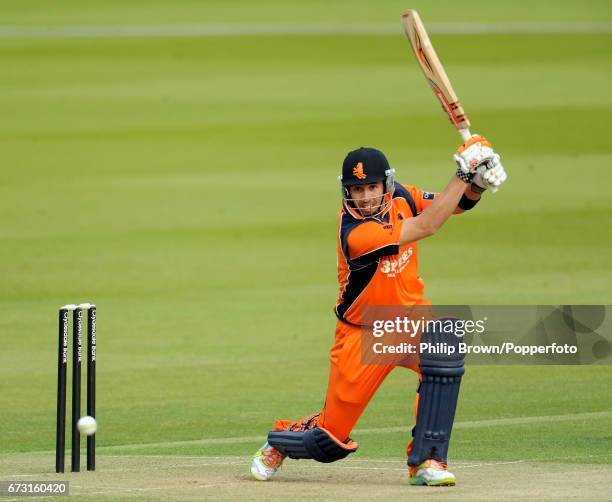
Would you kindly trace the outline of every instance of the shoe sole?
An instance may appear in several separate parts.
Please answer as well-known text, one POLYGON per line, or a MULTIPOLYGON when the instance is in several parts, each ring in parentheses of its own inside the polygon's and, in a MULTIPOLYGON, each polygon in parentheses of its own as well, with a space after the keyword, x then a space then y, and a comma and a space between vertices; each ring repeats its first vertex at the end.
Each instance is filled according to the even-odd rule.
POLYGON ((410 478, 409 481, 411 485, 416 486, 455 486, 456 482, 455 480, 444 480, 436 482, 428 482, 422 478, 410 478))
POLYGON ((265 475, 260 473, 260 471, 255 467, 251 467, 250 471, 252 479, 256 480, 257 481, 268 481, 272 479, 278 472, 278 469, 270 475, 265 475))
POLYGON ((254 470, 252 469, 250 470, 252 479, 256 480, 257 481, 267 481, 271 479, 276 473, 270 476, 261 475, 261 474, 254 472, 254 470))

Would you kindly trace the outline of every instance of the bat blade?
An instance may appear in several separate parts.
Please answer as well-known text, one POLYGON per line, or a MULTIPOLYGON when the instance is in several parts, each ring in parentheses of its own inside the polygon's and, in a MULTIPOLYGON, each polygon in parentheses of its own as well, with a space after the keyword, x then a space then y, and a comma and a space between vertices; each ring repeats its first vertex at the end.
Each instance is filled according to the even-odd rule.
POLYGON ((402 23, 406 34, 420 67, 451 122, 458 131, 464 141, 468 139, 471 135, 469 131, 470 123, 439 59, 431 43, 426 30, 418 14, 414 9, 402 13, 402 23))

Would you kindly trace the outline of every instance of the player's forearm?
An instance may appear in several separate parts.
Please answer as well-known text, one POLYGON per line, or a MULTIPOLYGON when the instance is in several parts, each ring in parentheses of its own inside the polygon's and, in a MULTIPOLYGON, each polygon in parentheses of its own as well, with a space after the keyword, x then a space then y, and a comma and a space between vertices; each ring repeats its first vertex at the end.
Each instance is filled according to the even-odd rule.
MULTIPOLYGON (((476 192, 472 189, 472 185, 468 185, 466 186, 464 194, 466 198, 472 201, 479 201, 481 197, 481 193, 477 192, 476 192)), ((464 211, 467 211, 459 206, 454 210, 453 214, 460 214, 466 212, 464 211)))
POLYGON ((466 184, 454 175, 447 186, 433 202, 430 206, 425 209, 420 215, 416 217, 425 228, 430 230, 433 235, 446 221, 454 211, 459 201, 466 190, 466 184))
POLYGON ((415 241, 433 235, 446 221, 453 213, 457 207, 458 203, 462 196, 466 191, 466 184, 457 177, 453 176, 448 185, 422 213, 416 217, 404 221, 400 234, 400 245, 415 241))

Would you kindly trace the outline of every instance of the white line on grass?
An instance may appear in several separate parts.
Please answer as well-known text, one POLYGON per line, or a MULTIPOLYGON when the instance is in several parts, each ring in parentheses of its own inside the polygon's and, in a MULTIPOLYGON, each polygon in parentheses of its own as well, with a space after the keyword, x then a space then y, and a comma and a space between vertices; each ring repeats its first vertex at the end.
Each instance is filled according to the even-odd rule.
MULTIPOLYGON (((398 35, 402 33, 400 22, 396 24, 347 25, 333 24, 188 24, 164 25, 122 25, 24 26, 0 26, 0 38, 18 39, 27 38, 133 38, 199 37, 222 36, 228 37, 243 36, 286 36, 357 35, 398 35)), ((600 22, 496 22, 482 23, 470 22, 454 23, 431 23, 426 27, 431 34, 465 35, 488 34, 574 34, 612 33, 612 23, 600 22)))
MULTIPOLYGON (((612 417, 612 411, 602 411, 559 415, 537 416, 504 418, 472 421, 459 421, 454 424, 454 429, 464 429, 513 425, 522 425, 540 423, 558 422, 612 417)), ((259 436, 251 436, 216 438, 206 438, 194 440, 176 441, 158 443, 130 444, 99 447, 100 450, 161 448, 194 445, 210 445, 223 444, 254 443, 266 440, 264 435, 259 436)), ((410 428, 408 424, 405 426, 401 426, 357 429, 353 432, 354 436, 363 435, 393 433, 398 432, 409 432, 410 428)))
MULTIPOLYGON (((571 421, 579 419, 586 419, 612 417, 612 412, 605 411, 595 412, 571 414, 560 415, 538 416, 518 417, 455 422, 453 429, 463 429, 512 425, 520 425, 544 422, 554 422, 571 421)), ((398 426, 397 427, 377 428, 356 429, 354 434, 375 434, 407 431, 407 427, 398 426)))
MULTIPOLYGON (((612 411, 600 411, 558 415, 534 416, 505 418, 470 421, 459 421, 454 424, 454 429, 463 429, 512 425, 520 425, 594 419, 612 417, 612 411)), ((155 443, 141 443, 104 446, 98 446, 97 450, 102 453, 106 451, 110 452, 118 450, 168 448, 195 445, 237 444, 248 443, 257 443, 265 440, 266 436, 247 436, 197 439, 193 440, 174 441, 155 443)), ((410 429, 410 423, 405 426, 355 429, 352 435, 366 435, 402 432, 408 433, 410 429)), ((1 455, 5 457, 27 454, 42 454, 47 453, 51 450, 43 451, 21 452, 13 452, 1 455)), ((226 457, 206 457, 222 459, 226 457)), ((152 458, 157 456, 148 456, 152 458)))

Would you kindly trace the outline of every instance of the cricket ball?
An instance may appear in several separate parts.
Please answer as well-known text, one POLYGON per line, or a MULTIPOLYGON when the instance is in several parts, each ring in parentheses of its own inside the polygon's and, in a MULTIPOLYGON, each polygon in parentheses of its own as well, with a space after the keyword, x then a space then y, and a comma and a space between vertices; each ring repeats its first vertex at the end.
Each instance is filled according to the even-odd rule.
POLYGON ((80 433, 87 436, 93 435, 97 429, 97 423, 94 417, 88 416, 84 416, 79 419, 77 423, 77 427, 80 433))

